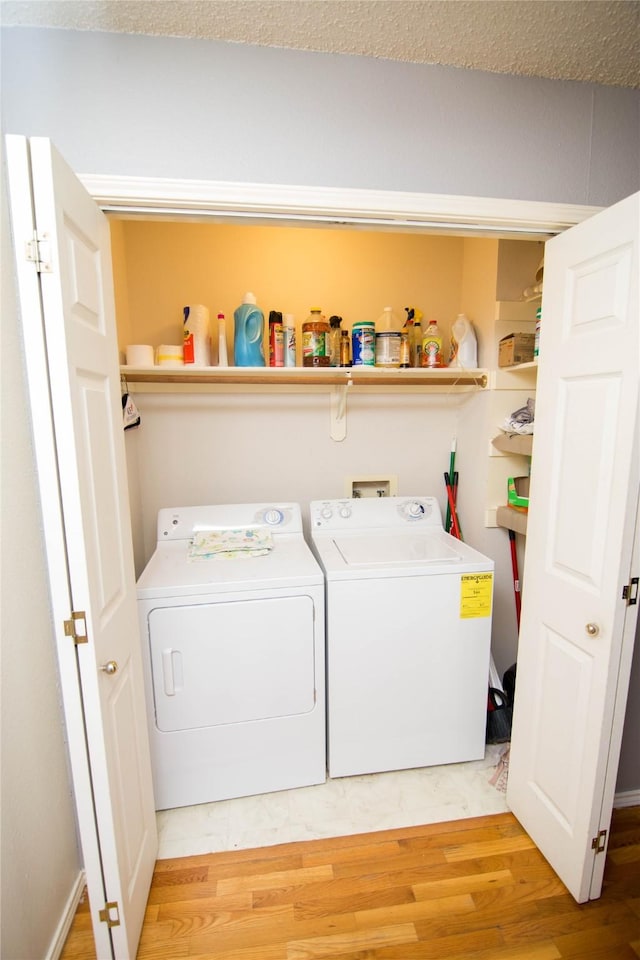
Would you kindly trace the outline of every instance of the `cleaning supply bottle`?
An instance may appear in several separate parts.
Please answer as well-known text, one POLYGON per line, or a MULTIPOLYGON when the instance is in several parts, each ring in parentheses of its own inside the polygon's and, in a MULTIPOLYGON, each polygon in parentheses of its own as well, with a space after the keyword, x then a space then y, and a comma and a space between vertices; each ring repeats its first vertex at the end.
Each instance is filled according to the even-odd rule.
POLYGON ((234 364, 241 367, 265 366, 265 360, 263 342, 264 314, 257 304, 254 294, 249 292, 245 296, 243 302, 234 312, 234 364))
POLYGON ((310 367, 329 366, 330 362, 329 349, 329 325, 323 317, 320 308, 314 307, 310 311, 310 315, 302 327, 303 366, 310 367))
POLYGON ((341 328, 342 317, 334 315, 329 318, 330 329, 329 336, 329 348, 330 366, 336 367, 340 365, 340 358, 341 328))
POLYGON ((284 367, 296 367, 296 338, 295 317, 291 314, 285 314, 283 319, 284 331, 284 367))
POLYGON ((375 364, 380 367, 397 368, 400 364, 400 323, 391 306, 386 306, 376 322, 376 333, 375 364))
POLYGON ((340 353, 340 367, 351 367, 351 347, 349 331, 345 330, 341 330, 340 353))
POLYGON ((407 337, 409 352, 409 367, 413 366, 414 334, 414 323, 415 311, 413 307, 404 307, 407 316, 403 328, 403 332, 406 333, 407 337))
POLYGON ((465 369, 477 369, 477 343, 473 326, 464 314, 459 314, 453 324, 451 331, 451 344, 449 362, 450 367, 465 369))
POLYGON ((224 313, 218 313, 217 317, 218 321, 218 366, 223 367, 227 367, 228 365, 227 342, 226 337, 226 321, 224 313))
POLYGON ((442 339, 437 321, 432 319, 430 320, 422 338, 422 347, 421 366, 428 368, 439 368, 444 366, 442 350, 442 339))
POLYGON ((271 310, 269 314, 269 367, 280 367, 284 366, 284 335, 282 317, 282 312, 271 310))
POLYGON ((406 369, 411 366, 410 359, 410 338, 408 329, 405 328, 401 331, 399 363, 399 368, 406 369))
POLYGON ((422 349, 422 313, 418 310, 414 311, 412 344, 411 347, 412 365, 415 369, 421 367, 422 349))

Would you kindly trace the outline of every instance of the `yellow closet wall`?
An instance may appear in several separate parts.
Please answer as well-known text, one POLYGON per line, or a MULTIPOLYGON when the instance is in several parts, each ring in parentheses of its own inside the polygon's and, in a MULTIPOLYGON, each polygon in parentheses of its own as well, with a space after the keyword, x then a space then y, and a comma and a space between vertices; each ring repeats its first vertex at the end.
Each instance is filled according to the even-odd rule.
POLYGON ((435 316, 446 339, 460 307, 465 242, 461 238, 335 228, 128 220, 114 223, 114 277, 118 315, 119 345, 123 355, 127 343, 181 343, 182 334, 182 307, 200 302, 208 307, 213 321, 219 311, 227 317, 229 355, 232 359, 233 312, 248 290, 254 293, 267 318, 271 308, 295 315, 298 333, 312 306, 319 306, 327 318, 332 314, 342 315, 346 329, 359 320, 376 320, 388 304, 404 322, 406 306, 414 306, 424 312, 424 321, 435 316))

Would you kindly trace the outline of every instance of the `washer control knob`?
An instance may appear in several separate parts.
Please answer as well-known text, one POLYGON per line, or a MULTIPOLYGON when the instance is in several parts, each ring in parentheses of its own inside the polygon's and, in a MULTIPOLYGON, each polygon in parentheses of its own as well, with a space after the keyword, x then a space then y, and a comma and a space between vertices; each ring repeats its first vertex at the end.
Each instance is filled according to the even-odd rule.
POLYGON ((346 519, 350 518, 352 514, 352 510, 350 506, 344 505, 340 508, 339 513, 340 517, 346 519))
POLYGON ((423 515, 425 511, 423 504, 417 501, 409 501, 405 506, 404 510, 407 517, 412 518, 417 518, 423 515))
POLYGON ((329 519, 332 517, 333 513, 332 509, 327 506, 321 509, 320 514, 323 519, 329 519))
POLYGON ((264 514, 264 520, 267 524, 272 525, 278 525, 284 521, 284 515, 282 511, 277 509, 267 509, 264 514))

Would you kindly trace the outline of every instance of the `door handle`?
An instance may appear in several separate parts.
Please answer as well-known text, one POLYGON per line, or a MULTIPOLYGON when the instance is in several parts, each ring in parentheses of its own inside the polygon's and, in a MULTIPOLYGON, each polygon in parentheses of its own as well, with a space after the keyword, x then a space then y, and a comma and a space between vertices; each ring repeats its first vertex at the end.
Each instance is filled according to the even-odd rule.
POLYGON ((600 631, 599 627, 596 623, 590 622, 585 625, 586 632, 590 637, 594 637, 598 636, 600 631))
POLYGON ((174 697, 182 688, 182 668, 181 655, 180 651, 172 648, 167 648, 162 651, 162 669, 164 685, 164 692, 167 697, 174 697))
POLYGON ((118 665, 116 661, 110 660, 100 666, 100 670, 110 675, 114 675, 118 669, 118 665))

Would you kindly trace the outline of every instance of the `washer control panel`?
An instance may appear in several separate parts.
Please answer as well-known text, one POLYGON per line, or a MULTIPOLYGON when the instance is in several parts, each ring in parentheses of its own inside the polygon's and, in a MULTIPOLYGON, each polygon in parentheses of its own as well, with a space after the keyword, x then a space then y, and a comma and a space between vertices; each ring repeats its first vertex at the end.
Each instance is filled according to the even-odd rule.
POLYGON ((360 498, 312 501, 310 505, 311 529, 336 531, 341 530, 404 529, 413 526, 442 528, 442 515, 436 498, 432 497, 417 496, 409 497, 360 498))

